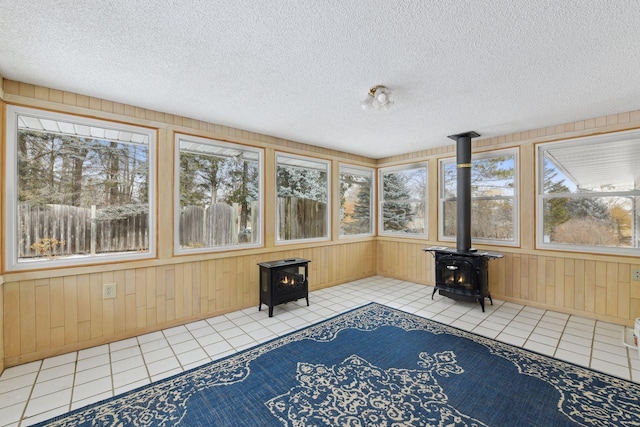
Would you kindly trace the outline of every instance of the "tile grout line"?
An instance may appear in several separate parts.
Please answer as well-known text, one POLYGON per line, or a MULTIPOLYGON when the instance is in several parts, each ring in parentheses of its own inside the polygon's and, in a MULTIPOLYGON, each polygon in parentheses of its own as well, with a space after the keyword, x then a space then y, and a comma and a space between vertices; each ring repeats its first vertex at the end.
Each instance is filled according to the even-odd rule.
POLYGON ((75 382, 78 370, 77 371, 78 365, 79 351, 78 351, 75 358, 74 365, 74 370, 72 376, 71 387, 71 391, 69 400, 68 411, 66 412, 70 412, 72 410, 74 393, 76 392, 75 382))
POLYGON ((38 368, 38 372, 35 377, 31 386, 27 400, 25 402, 23 410, 22 410, 20 418, 18 420, 18 426, 21 426, 24 419, 26 415, 26 411, 34 391, 36 383, 37 383, 37 378, 39 377, 42 367, 44 363, 44 359, 39 361, 41 362, 40 363, 38 368))

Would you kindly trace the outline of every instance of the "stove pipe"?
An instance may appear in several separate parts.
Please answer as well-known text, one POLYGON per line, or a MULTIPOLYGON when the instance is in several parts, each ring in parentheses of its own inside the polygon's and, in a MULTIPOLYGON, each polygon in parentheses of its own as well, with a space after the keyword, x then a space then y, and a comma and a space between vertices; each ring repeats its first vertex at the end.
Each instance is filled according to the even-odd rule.
POLYGON ((481 136, 477 133, 472 131, 448 136, 448 137, 456 141, 457 153, 456 164, 457 162, 457 194, 456 209, 457 213, 456 224, 456 244, 458 252, 471 252, 471 152, 471 138, 481 136))

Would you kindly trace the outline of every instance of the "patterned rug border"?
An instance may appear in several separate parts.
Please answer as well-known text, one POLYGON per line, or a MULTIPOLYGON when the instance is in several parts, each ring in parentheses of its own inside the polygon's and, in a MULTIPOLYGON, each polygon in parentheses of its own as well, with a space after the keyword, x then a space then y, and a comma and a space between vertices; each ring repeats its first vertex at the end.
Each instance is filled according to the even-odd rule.
MULTIPOLYGON (((195 390, 212 386, 232 384, 244 380, 250 373, 249 363, 264 354, 293 342, 309 339, 317 341, 332 341, 340 331, 350 328, 365 331, 371 331, 383 326, 393 326, 407 330, 423 330, 436 334, 448 334, 471 340, 487 348, 490 354, 503 358, 515 364, 521 374, 535 377, 553 386, 560 392, 561 398, 557 408, 575 422, 590 425, 607 425, 612 411, 624 425, 640 425, 640 420, 630 419, 627 413, 629 408, 640 411, 640 384, 605 373, 467 331, 375 302, 371 302, 338 314, 332 317, 200 366, 58 416, 37 425, 66 425, 67 421, 73 423, 81 422, 101 416, 112 416, 99 411, 115 404, 122 408, 136 394, 147 393, 152 389, 159 395, 165 390, 182 390, 188 385, 195 390), (602 405, 602 396, 608 396, 604 404, 608 411, 603 417, 602 408, 589 405, 593 399, 564 392, 578 383, 590 382, 600 393, 598 403, 602 405)), ((184 410, 164 421, 173 423, 179 422, 185 415, 189 395, 187 390, 185 398, 174 405, 184 410)), ((132 421, 135 414, 120 414, 120 422, 132 421)), ((135 411, 145 410, 136 406, 135 411)))
POLYGON ((328 318, 302 328, 271 339, 253 346, 204 364, 159 380, 149 384, 141 386, 125 392, 93 403, 73 410, 41 422, 32 425, 32 427, 55 425, 51 423, 63 420, 82 412, 90 408, 111 403, 122 399, 126 400, 127 397, 143 391, 155 386, 160 386, 183 376, 194 373, 205 368, 224 363, 234 359, 246 353, 251 352, 262 346, 268 345, 273 343, 301 333, 308 329, 320 327, 326 323, 333 321, 345 315, 376 305, 409 314, 400 310, 374 302, 370 302, 337 314, 328 318))

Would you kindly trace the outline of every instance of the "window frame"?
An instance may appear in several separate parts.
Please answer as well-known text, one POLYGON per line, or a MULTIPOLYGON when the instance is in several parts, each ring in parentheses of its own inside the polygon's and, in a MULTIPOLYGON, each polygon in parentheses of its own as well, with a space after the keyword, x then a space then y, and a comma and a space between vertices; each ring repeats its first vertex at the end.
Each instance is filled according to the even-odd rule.
POLYGON ((179 133, 175 133, 174 142, 174 245, 174 254, 181 255, 203 253, 211 253, 223 251, 248 249, 264 247, 264 165, 264 149, 260 148, 216 139, 197 136, 179 133), (181 150, 180 145, 181 141, 227 149, 254 153, 258 155, 259 179, 258 216, 259 214, 258 231, 258 238, 256 242, 244 244, 210 246, 199 248, 180 248, 180 212, 181 208, 180 201, 180 175, 181 170, 180 159, 181 150))
MULTIPOLYGON (((6 143, 5 182, 5 209, 6 215, 4 227, 5 257, 5 271, 18 271, 74 267, 87 265, 152 259, 157 257, 157 199, 157 130, 153 128, 60 112, 8 104, 6 108, 6 143), (61 258, 20 262, 18 258, 17 226, 18 188, 18 152, 17 148, 18 134, 18 116, 25 116, 39 119, 63 122, 81 126, 96 127, 107 130, 130 132, 147 137, 148 163, 148 251, 111 254, 77 255, 61 258)), ((141 145, 138 141, 130 143, 141 145)))
MULTIPOLYGON (((471 236, 472 242, 483 244, 513 247, 518 247, 520 243, 520 211, 519 207, 520 193, 519 166, 520 159, 518 147, 497 150, 481 152, 472 154, 471 160, 472 166, 475 159, 479 160, 508 155, 513 155, 514 159, 514 193, 512 197, 508 196, 489 197, 491 196, 472 197, 472 204, 474 199, 479 200, 504 200, 513 199, 513 240, 508 240, 481 238, 471 236)), ((456 242, 456 236, 448 236, 444 234, 444 204, 449 201, 455 200, 457 198, 445 198, 445 181, 444 174, 446 165, 456 163, 456 157, 449 157, 438 160, 438 240, 446 242, 456 242)))
POLYGON ((618 247, 545 242, 544 208, 545 200, 557 198, 597 198, 620 197, 640 197, 640 189, 616 191, 592 191, 553 193, 545 194, 544 183, 545 178, 544 167, 544 151, 554 147, 563 146, 571 148, 591 144, 618 142, 632 138, 640 139, 640 130, 636 130, 616 132, 540 143, 536 144, 535 149, 536 217, 536 249, 557 251, 629 256, 640 256, 640 247, 618 247))
POLYGON ((332 195, 331 190, 331 160, 301 155, 294 154, 286 152, 275 152, 275 158, 273 175, 274 177, 274 216, 275 226, 274 235, 275 245, 282 245, 303 243, 308 242, 327 241, 331 239, 331 199, 332 195), (311 162, 325 165, 326 179, 326 207, 325 222, 326 232, 325 236, 319 237, 284 240, 279 237, 280 218, 277 206, 278 200, 278 172, 279 158, 286 158, 294 161, 298 160, 304 162, 311 162))
POLYGON ((339 239, 344 239, 373 236, 376 222, 375 210, 376 184, 376 176, 375 169, 363 166, 358 166, 345 163, 339 163, 338 195, 340 191, 339 187, 342 181, 342 177, 343 171, 350 170, 354 172, 354 175, 361 171, 361 176, 367 176, 371 179, 369 212, 370 218, 370 223, 369 232, 365 233, 351 234, 342 234, 342 217, 339 211, 338 214, 338 229, 339 239))
POLYGON ((378 235, 383 236, 387 236, 413 238, 428 238, 429 232, 428 222, 429 222, 429 202, 428 198, 429 190, 429 170, 427 161, 420 162, 380 168, 378 171, 378 207, 377 211, 378 229, 378 235), (384 222, 383 207, 385 202, 384 195, 384 178, 385 174, 405 171, 412 169, 424 169, 424 175, 425 181, 423 199, 418 199, 394 200, 394 202, 415 203, 424 203, 424 233, 410 233, 398 231, 384 231, 384 222))

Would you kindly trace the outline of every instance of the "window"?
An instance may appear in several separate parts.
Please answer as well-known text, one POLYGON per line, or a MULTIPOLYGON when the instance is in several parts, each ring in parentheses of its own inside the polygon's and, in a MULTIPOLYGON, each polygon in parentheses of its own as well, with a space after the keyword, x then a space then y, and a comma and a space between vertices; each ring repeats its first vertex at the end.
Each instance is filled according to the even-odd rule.
POLYGON ((286 154, 276 154, 276 187, 277 197, 276 204, 277 238, 278 242, 306 239, 327 239, 329 235, 329 205, 328 201, 329 177, 329 162, 327 161, 286 154))
POLYGON ((406 235, 426 237, 427 173, 427 165, 423 163, 398 167, 380 169, 380 207, 379 212, 380 234, 406 235))
POLYGON ((93 262, 147 258, 155 255, 155 132, 150 129, 19 107, 9 106, 7 118, 7 168, 6 172, 7 194, 6 266, 10 269, 20 269, 74 265, 93 262))
POLYGON ((638 205, 640 198, 640 131, 631 131, 538 145, 538 171, 537 242, 539 247, 605 253, 638 255, 640 251, 640 209, 638 205))
POLYGON ((262 167, 263 150, 224 142, 184 135, 176 135, 176 196, 180 199, 176 204, 176 252, 195 252, 255 246, 261 246, 262 214, 262 167))
POLYGON ((374 174, 372 169, 340 165, 340 209, 339 213, 340 223, 340 236, 348 236, 369 235, 373 234, 373 191, 374 187, 373 182, 373 178, 374 174))
MULTIPOLYGON (((518 243, 517 173, 517 149, 488 152, 472 155, 471 182, 471 235, 473 240, 477 242, 494 243, 505 245, 518 243)), ((457 167, 455 158, 441 160, 440 164, 439 217, 440 240, 455 240, 457 231, 456 227, 457 217, 456 208, 457 198, 457 167)))

